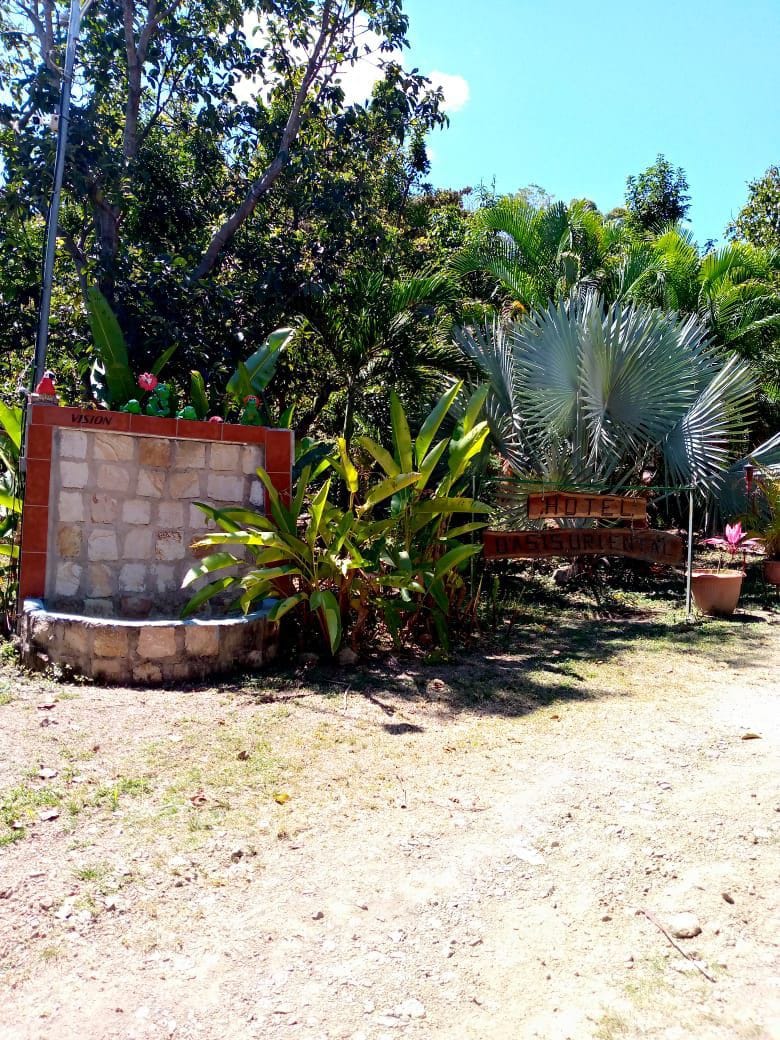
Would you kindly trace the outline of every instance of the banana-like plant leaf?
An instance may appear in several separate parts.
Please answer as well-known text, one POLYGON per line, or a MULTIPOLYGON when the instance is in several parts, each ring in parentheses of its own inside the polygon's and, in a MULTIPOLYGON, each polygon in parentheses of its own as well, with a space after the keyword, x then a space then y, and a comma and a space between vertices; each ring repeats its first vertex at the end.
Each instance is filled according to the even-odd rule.
POLYGON ((154 362, 150 370, 153 375, 159 376, 165 366, 178 348, 178 344, 174 344, 164 350, 160 356, 154 362))
POLYGON ((209 555, 187 571, 182 582, 182 586, 185 587, 191 584, 199 578, 230 566, 234 566, 242 561, 229 553, 223 552, 209 555))
POLYGON ((391 419, 396 455, 402 472, 407 473, 413 470, 413 453, 411 436, 407 419, 402 405, 395 391, 390 392, 390 403, 391 419))
POLYGON ((449 571, 458 567, 469 558, 479 553, 483 547, 479 544, 463 544, 456 546, 443 555, 436 563, 434 569, 434 575, 437 579, 445 576, 449 571))
POLYGON ((106 299, 95 285, 87 288, 87 302, 88 316, 94 345, 103 368, 107 401, 112 406, 120 406, 137 395, 137 387, 130 366, 124 337, 116 317, 106 299))
POLYGON ((372 489, 361 505, 357 507, 357 511, 361 514, 371 509, 380 502, 395 495, 400 491, 414 484, 419 480, 420 474, 413 471, 413 473, 402 473, 386 479, 372 489))
POLYGON ((443 420, 462 388, 462 382, 457 382, 442 395, 423 423, 415 442, 416 459, 418 467, 422 467, 423 461, 438 430, 443 420))
POLYGON ((396 476, 401 472, 399 465, 393 457, 387 450, 367 436, 357 437, 357 443, 370 453, 379 464, 387 475, 391 477, 396 476))
POLYGON ((317 589, 311 594, 309 601, 311 609, 320 613, 324 620, 331 651, 334 655, 340 644, 342 636, 342 628, 341 615, 338 603, 333 594, 330 590, 317 589))
POLYGON ((191 378, 190 383, 190 400, 199 420, 205 420, 210 410, 205 381, 201 373, 196 370, 192 370, 190 374, 191 378))
POLYGON ((307 594, 303 592, 299 592, 280 601, 271 607, 267 616, 269 621, 277 622, 286 614, 307 599, 307 594))
POLYGON ((359 480, 359 475, 347 452, 347 447, 345 438, 339 437, 337 441, 338 452, 341 467, 339 471, 346 484, 348 492, 353 495, 358 492, 359 480))
POLYGON ((196 592, 183 608, 181 614, 181 618, 186 618, 195 612, 205 603, 216 595, 236 584, 236 579, 232 576, 226 576, 208 585, 196 592))
POLYGON ((13 453, 14 459, 18 459, 21 446, 22 427, 23 413, 21 408, 8 405, 0 399, 0 423, 11 444, 15 450, 13 453))
POLYGON ((275 372, 279 354, 288 345, 296 330, 291 328, 280 328, 271 333, 259 349, 244 362, 240 363, 236 371, 229 380, 226 389, 227 393, 240 400, 249 394, 261 393, 267 386, 275 372))
POLYGON ((8 493, 0 490, 0 508, 7 510, 8 512, 16 515, 20 515, 22 511, 22 501, 8 493))

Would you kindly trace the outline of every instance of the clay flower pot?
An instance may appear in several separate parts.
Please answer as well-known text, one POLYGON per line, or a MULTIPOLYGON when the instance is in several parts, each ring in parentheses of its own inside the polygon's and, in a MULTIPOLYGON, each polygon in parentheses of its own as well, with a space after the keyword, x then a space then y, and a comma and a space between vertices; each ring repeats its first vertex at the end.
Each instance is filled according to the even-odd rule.
POLYGON ((765 581, 769 584, 780 586, 780 559, 767 559, 764 563, 764 575, 765 581))
POLYGON ((736 609, 741 590, 744 574, 741 570, 722 570, 718 572, 698 570, 691 573, 692 594, 698 608, 704 614, 714 616, 730 616, 736 609))

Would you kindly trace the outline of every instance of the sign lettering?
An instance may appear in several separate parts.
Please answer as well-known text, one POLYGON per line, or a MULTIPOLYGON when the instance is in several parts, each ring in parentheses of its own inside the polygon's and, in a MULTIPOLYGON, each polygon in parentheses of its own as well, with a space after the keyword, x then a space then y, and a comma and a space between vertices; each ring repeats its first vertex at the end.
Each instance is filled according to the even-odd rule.
POLYGON ((72 424, 83 425, 110 426, 112 422, 112 417, 108 415, 102 415, 98 413, 80 413, 71 415, 71 420, 72 424))
POLYGON ((678 536, 648 529, 632 530, 625 528, 560 528, 556 529, 506 532, 484 531, 484 555, 485 559, 564 557, 583 555, 615 555, 671 565, 681 563, 683 556, 683 542, 678 536))
POLYGON ((646 504, 645 499, 605 495, 594 495, 563 493, 528 494, 528 516, 530 520, 536 520, 550 518, 576 518, 637 520, 646 521, 646 504))

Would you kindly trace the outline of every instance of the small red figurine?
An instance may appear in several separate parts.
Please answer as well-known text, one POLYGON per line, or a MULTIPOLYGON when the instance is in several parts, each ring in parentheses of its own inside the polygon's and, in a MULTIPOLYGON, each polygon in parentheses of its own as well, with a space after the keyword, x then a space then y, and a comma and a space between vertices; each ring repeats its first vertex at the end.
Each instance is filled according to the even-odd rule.
POLYGON ((59 402, 54 381, 54 372, 47 370, 37 385, 33 397, 36 403, 44 403, 57 405, 59 402))

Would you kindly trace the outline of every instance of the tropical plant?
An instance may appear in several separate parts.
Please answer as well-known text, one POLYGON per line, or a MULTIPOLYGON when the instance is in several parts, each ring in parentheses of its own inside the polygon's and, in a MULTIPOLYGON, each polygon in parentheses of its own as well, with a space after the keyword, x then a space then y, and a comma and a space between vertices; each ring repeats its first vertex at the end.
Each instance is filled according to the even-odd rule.
POLYGON ((755 494, 749 497, 750 511, 743 517, 752 537, 762 548, 768 560, 780 560, 780 477, 767 470, 761 470, 758 478, 755 494))
POLYGON ((747 553, 761 551, 761 547, 757 539, 750 537, 747 532, 743 531, 741 522, 737 521, 734 525, 725 524, 724 535, 708 538, 701 541, 703 545, 720 550, 718 568, 720 572, 723 560, 722 553, 726 552, 733 567, 736 559, 741 553, 743 569, 744 570, 747 553))
POLYGON ((323 461, 340 475, 349 495, 346 509, 331 499, 332 477, 314 489, 314 468, 305 466, 289 503, 275 490, 265 470, 258 470, 271 508, 268 516, 239 508, 217 509, 201 502, 199 506, 221 529, 203 538, 198 545, 228 547, 205 558, 188 572, 184 585, 199 583, 213 575, 221 575, 198 589, 184 609, 190 615, 217 594, 226 593, 246 612, 259 600, 276 598, 268 617, 274 622, 297 609, 305 629, 313 618, 332 654, 336 652, 347 630, 354 648, 360 645, 372 620, 380 615, 395 638, 424 629, 446 643, 450 616, 462 598, 464 586, 460 570, 481 546, 459 540, 485 525, 473 518, 489 508, 461 493, 469 464, 480 453, 488 433, 487 423, 477 421, 487 391, 479 390, 468 402, 455 435, 432 443, 463 385, 456 383, 438 402, 413 441, 401 402, 392 394, 393 451, 365 437, 360 444, 381 466, 382 476, 367 481, 362 495, 360 475, 343 438, 338 440, 337 454, 323 461), (251 564, 228 550, 235 546, 247 546, 251 564), (467 515, 470 521, 451 527, 453 516, 467 515))
POLYGON ((655 163, 637 176, 628 176, 626 183, 626 205, 630 215, 640 228, 649 231, 657 231, 667 225, 685 219, 690 206, 687 178, 682 168, 675 169, 663 155, 659 153, 655 163))
POLYGON ((0 400, 0 462, 2 466, 0 473, 0 608, 4 632, 9 632, 11 628, 11 616, 15 608, 17 587, 15 561, 18 557, 17 531, 22 512, 19 482, 19 461, 21 448, 23 421, 23 412, 21 408, 7 405, 0 400))
POLYGON ((644 470, 658 473, 663 485, 684 487, 695 484, 702 493, 715 493, 720 485, 734 438, 743 431, 753 409, 753 384, 748 367, 733 356, 725 361, 707 345, 705 330, 693 316, 685 321, 663 311, 617 303, 606 307, 597 295, 584 300, 572 299, 549 307, 508 328, 497 323, 483 332, 464 328, 456 333, 456 341, 487 375, 492 389, 485 406, 496 445, 513 471, 522 478, 543 479, 554 484, 595 485, 614 491, 639 483, 644 470))

